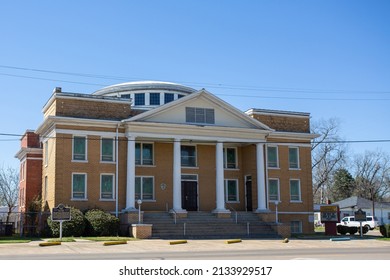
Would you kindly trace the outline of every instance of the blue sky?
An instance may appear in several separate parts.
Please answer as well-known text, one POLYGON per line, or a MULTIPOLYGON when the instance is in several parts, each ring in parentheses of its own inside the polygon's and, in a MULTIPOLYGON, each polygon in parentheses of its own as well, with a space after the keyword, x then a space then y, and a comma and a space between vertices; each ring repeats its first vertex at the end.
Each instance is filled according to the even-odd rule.
MULTIPOLYGON (((338 1, 310 1, 245 0, 235 1, 223 0, 106 1, 2 1, 0 5, 0 71, 1 117, 0 134, 23 134, 26 129, 35 129, 43 120, 41 109, 57 85, 67 92, 91 93, 104 86, 133 80, 158 80, 176 82, 199 89, 205 88, 243 111, 254 108, 310 112, 313 120, 336 118, 341 122, 340 136, 348 140, 390 140, 389 118, 390 84, 390 1, 338 1), (88 74, 93 77, 17 69, 17 68, 88 74)), ((19 137, 0 135, 0 164, 18 166, 18 161, 13 157, 20 147, 19 137)), ((380 149, 390 154, 390 142, 350 144, 351 154, 380 149)))

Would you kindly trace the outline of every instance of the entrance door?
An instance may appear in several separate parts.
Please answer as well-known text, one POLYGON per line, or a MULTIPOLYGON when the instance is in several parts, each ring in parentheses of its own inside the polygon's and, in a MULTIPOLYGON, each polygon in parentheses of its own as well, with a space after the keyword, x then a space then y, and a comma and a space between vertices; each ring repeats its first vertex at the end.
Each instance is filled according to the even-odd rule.
POLYGON ((184 209, 188 211, 196 211, 198 210, 197 199, 198 194, 197 193, 197 182, 195 181, 182 181, 181 185, 182 189, 182 209, 184 209))
POLYGON ((251 180, 247 180, 245 184, 246 186, 246 209, 247 211, 251 211, 253 210, 252 205, 252 182, 251 180))

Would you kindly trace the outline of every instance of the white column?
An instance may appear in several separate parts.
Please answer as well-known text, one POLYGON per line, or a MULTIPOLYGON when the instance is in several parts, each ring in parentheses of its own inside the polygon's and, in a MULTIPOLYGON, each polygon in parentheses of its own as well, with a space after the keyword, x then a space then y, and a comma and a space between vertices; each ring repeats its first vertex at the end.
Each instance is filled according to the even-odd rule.
POLYGON ((127 175, 126 196, 126 210, 135 210, 135 137, 133 136, 127 136, 128 140, 127 145, 128 150, 127 157, 127 175))
POLYGON ((256 146, 256 150, 257 172, 257 193, 258 207, 256 211, 258 212, 262 212, 267 211, 266 200, 265 180, 265 176, 264 155, 264 144, 262 143, 257 143, 256 146))
POLYGON ((225 206, 224 189, 224 176, 223 155, 223 143, 219 142, 217 142, 216 147, 216 208, 213 212, 225 212, 226 210, 225 206))
POLYGON ((181 144, 180 139, 174 139, 173 160, 173 209, 176 211, 183 211, 182 207, 181 180, 181 144))

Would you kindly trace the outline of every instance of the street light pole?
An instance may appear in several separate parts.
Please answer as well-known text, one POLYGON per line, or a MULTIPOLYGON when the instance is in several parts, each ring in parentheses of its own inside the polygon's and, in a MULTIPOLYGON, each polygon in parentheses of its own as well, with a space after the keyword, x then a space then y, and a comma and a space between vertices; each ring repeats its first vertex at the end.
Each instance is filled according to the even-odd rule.
POLYGON ((140 199, 137 201, 138 205, 139 215, 138 224, 141 224, 141 208, 142 200, 140 199))

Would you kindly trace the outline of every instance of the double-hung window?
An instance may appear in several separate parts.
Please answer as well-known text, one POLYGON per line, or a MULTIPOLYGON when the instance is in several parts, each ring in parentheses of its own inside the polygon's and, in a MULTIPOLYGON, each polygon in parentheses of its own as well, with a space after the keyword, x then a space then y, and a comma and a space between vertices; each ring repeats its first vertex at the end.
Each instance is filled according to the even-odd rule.
POLYGON ((237 152, 236 148, 224 148, 223 153, 224 151, 224 168, 229 169, 233 169, 237 168, 237 152))
POLYGON ((136 143, 135 146, 135 161, 136 165, 153 165, 153 144, 149 143, 136 143))
POLYGON ((105 199, 110 200, 114 199, 114 175, 112 174, 101 174, 101 190, 100 199, 105 199))
POLYGON ((290 182, 290 201, 295 202, 300 202, 301 200, 301 193, 300 184, 300 180, 296 179, 291 179, 290 182))
POLYGON ((238 189, 238 180, 234 179, 226 179, 225 182, 225 200, 228 204, 229 203, 239 202, 238 189))
POLYGON ((139 199, 148 201, 153 200, 154 200, 154 179, 153 177, 143 176, 137 176, 135 179, 135 199, 139 199))
POLYGON ((291 233, 302 233, 302 222, 300 221, 291 221, 290 223, 291 233))
POLYGON ((268 167, 273 168, 278 168, 278 150, 277 146, 268 146, 267 149, 267 161, 268 167))
POLYGON ((72 199, 78 200, 77 199, 81 200, 85 200, 87 197, 87 175, 84 173, 73 173, 72 176, 72 199))
POLYGON ((73 160, 80 161, 86 161, 86 150, 87 152, 86 144, 87 146, 86 137, 84 136, 74 136, 73 139, 73 160))
POLYGON ((297 147, 289 147, 289 168, 292 169, 299 169, 299 148, 297 147))
POLYGON ((214 109, 210 108, 187 107, 186 107, 186 122, 188 123, 203 124, 215 124, 215 114, 214 109))
POLYGON ((268 192, 269 200, 272 201, 278 201, 280 200, 279 195, 279 180, 277 179, 269 179, 268 182, 268 192))
POLYGON ((194 146, 181 146, 181 166, 186 167, 196 167, 196 161, 197 163, 196 156, 196 147, 194 146))
POLYGON ((101 161, 112 162, 114 161, 114 139, 112 138, 102 138, 101 141, 101 161))

